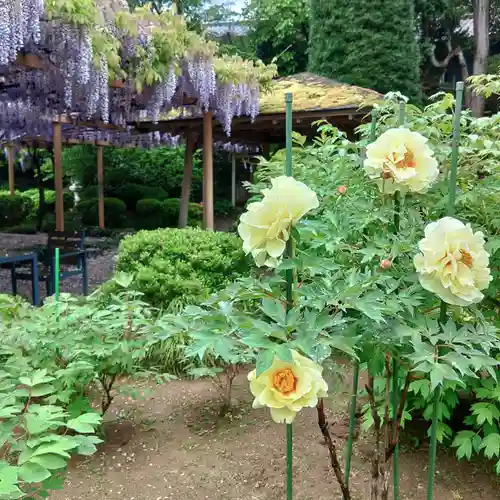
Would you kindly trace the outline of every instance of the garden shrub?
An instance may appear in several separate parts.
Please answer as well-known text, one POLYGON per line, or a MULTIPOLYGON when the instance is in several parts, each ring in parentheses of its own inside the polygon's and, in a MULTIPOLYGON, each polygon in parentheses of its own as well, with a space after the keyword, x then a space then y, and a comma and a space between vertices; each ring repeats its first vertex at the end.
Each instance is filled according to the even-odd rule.
MULTIPOLYGON (((173 198, 161 201, 156 199, 146 198, 137 202, 136 209, 136 220, 137 226, 141 229, 155 229, 165 227, 176 227, 178 224, 180 205, 180 199, 173 198)), ((203 215, 203 209, 201 205, 196 203, 189 203, 188 210, 188 225, 192 226, 196 226, 201 223, 203 215)))
POLYGON ((172 301, 180 300, 184 303, 197 302, 209 292, 223 287, 243 273, 249 273, 249 264, 241 248, 241 242, 238 237, 229 234, 190 229, 164 229, 153 231, 141 231, 134 235, 125 237, 121 242, 116 269, 136 276, 134 284, 135 288, 144 294, 144 299, 158 308, 167 308, 172 301))
POLYGON ((22 196, 21 194, 15 194, 12 196, 7 192, 0 192, 0 227, 10 227, 21 223, 28 215, 32 209, 32 203, 30 199, 22 196))
MULTIPOLYGON (((64 217, 64 225, 65 231, 72 232, 80 231, 82 228, 82 218, 80 213, 74 211, 70 212, 65 212, 64 217)), ((56 218, 55 214, 50 213, 45 216, 43 221, 42 228, 42 232, 47 232, 56 231, 56 218)))
POLYGON ((145 374, 141 364, 151 346, 157 342, 154 336, 156 320, 138 294, 129 289, 131 278, 120 274, 116 276, 116 293, 103 305, 98 295, 84 298, 75 298, 63 293, 59 302, 49 298, 42 307, 23 306, 17 299, 5 299, 0 295, 0 315, 14 316, 16 321, 0 321, 0 357, 3 363, 0 368, 2 412, 0 429, 4 442, 13 445, 2 448, 4 460, 8 460, 11 474, 3 474, 0 486, 1 498, 46 498, 51 487, 46 481, 65 467, 72 454, 92 455, 101 441, 96 435, 103 414, 107 411, 118 391, 128 391, 122 383, 117 389, 116 382, 121 378, 145 374), (100 409, 92 409, 96 394, 100 402, 100 409))
POLYGON ((136 207, 136 220, 141 229, 155 229, 167 226, 165 222, 165 215, 164 202, 156 199, 147 198, 138 201, 136 207))
MULTIPOLYGON (((107 227, 116 228, 124 227, 125 219, 126 205, 122 200, 115 198, 104 198, 104 202, 105 222, 107 227)), ((82 218, 82 224, 85 226, 99 226, 98 205, 98 199, 88 199, 86 200, 81 200, 76 207, 82 218)))
POLYGON ((227 216, 234 212, 234 208, 231 201, 226 199, 217 199, 214 203, 214 211, 216 215, 223 216, 227 216))
MULTIPOLYGON (((28 198, 31 202, 31 209, 28 217, 35 219, 38 215, 40 200, 40 194, 39 189, 35 188, 21 192, 21 196, 28 198)), ((50 213, 55 213, 56 194, 54 190, 44 189, 44 215, 50 213)), ((72 209, 74 205, 74 194, 66 190, 63 194, 64 210, 66 211, 72 209)))
POLYGON ((125 202, 127 209, 134 210, 139 200, 147 198, 160 200, 164 200, 168 198, 168 193, 160 187, 148 186, 132 183, 128 183, 117 187, 107 189, 107 193, 125 202))

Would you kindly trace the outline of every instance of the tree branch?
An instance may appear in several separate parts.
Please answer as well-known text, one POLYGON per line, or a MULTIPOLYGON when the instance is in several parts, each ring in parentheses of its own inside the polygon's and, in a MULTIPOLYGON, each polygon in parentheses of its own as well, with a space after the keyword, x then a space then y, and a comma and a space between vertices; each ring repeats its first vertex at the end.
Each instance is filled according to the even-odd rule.
POLYGON ((409 390, 410 383, 414 378, 410 372, 408 372, 405 379, 404 387, 402 392, 397 414, 393 419, 393 426, 395 426, 395 430, 393 439, 390 446, 386 449, 385 456, 386 463, 391 457, 395 449, 398 442, 401 427, 401 423, 408 394, 409 390))
POLYGON ((342 492, 344 500, 350 500, 351 498, 348 485, 345 483, 343 474, 339 460, 338 461, 337 451, 330 434, 324 408, 324 400, 320 399, 317 405, 318 421, 319 426, 328 448, 332 467, 342 492))

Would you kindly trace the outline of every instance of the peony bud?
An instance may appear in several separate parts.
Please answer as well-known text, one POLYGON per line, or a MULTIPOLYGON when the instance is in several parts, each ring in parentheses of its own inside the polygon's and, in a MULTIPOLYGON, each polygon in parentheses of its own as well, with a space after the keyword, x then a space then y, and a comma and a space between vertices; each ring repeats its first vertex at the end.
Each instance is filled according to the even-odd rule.
POLYGON ((337 188, 338 193, 342 195, 346 193, 347 189, 348 188, 344 185, 342 185, 337 188))
POLYGON ((388 259, 383 259, 380 263, 380 268, 384 270, 389 269, 392 267, 392 261, 388 259))

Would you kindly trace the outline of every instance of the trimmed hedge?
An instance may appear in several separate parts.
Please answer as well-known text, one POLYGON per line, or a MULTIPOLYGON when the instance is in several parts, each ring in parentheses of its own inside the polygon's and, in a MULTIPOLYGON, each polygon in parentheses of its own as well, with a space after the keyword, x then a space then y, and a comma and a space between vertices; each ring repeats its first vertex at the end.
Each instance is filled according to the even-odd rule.
POLYGON ((32 210, 33 204, 30 199, 19 194, 15 194, 11 196, 9 192, 0 192, 0 227, 4 228, 18 225, 26 219, 28 215, 32 210))
MULTIPOLYGON (((147 198, 138 201, 136 206, 137 222, 142 229, 155 229, 165 227, 176 227, 178 224, 180 205, 180 199, 174 198, 161 201, 156 199, 147 198)), ((188 224, 191 226, 199 225, 202 219, 203 211, 201 205, 194 203, 190 203, 188 209, 188 224)))
POLYGON ((145 198, 150 199, 164 200, 168 199, 168 193, 163 189, 159 187, 152 187, 133 183, 129 183, 113 188, 109 188, 106 193, 125 202, 127 209, 131 210, 135 209, 138 201, 145 198))
MULTIPOLYGON (((39 189, 29 189, 21 193, 22 196, 31 200, 32 208, 28 216, 34 218, 38 217, 38 213, 40 198, 39 189)), ((52 190, 44 189, 44 214, 55 213, 56 192, 52 190)), ((73 208, 74 206, 74 197, 73 193, 65 191, 63 194, 65 212, 73 208)))
MULTIPOLYGON (((104 202, 105 222, 107 227, 112 228, 119 228, 124 226, 126 207, 125 203, 121 200, 116 198, 104 198, 104 202)), ((86 200, 81 200, 76 207, 77 211, 81 214, 82 220, 82 224, 85 226, 99 226, 98 205, 98 199, 88 199, 86 200)))
POLYGON ((242 250, 241 238, 227 233, 205 231, 198 229, 189 228, 187 229, 162 229, 154 231, 141 231, 134 235, 125 237, 121 243, 116 267, 117 271, 135 275, 134 285, 138 291, 144 293, 144 298, 155 307, 165 308, 174 300, 185 303, 195 303, 212 291, 222 288, 242 275, 248 274, 250 267, 249 262, 242 250))

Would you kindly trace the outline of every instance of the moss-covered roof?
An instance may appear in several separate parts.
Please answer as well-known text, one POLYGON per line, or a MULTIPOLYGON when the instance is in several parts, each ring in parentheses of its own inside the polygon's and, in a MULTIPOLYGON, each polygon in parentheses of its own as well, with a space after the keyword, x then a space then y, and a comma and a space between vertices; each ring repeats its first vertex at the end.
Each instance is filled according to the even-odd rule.
POLYGON ((382 98, 382 95, 375 91, 351 85, 341 83, 334 80, 318 76, 311 73, 302 73, 277 80, 272 83, 269 91, 260 98, 260 114, 285 113, 284 94, 290 91, 293 95, 293 111, 308 111, 327 110, 350 107, 355 108, 365 105, 369 105, 382 98))

